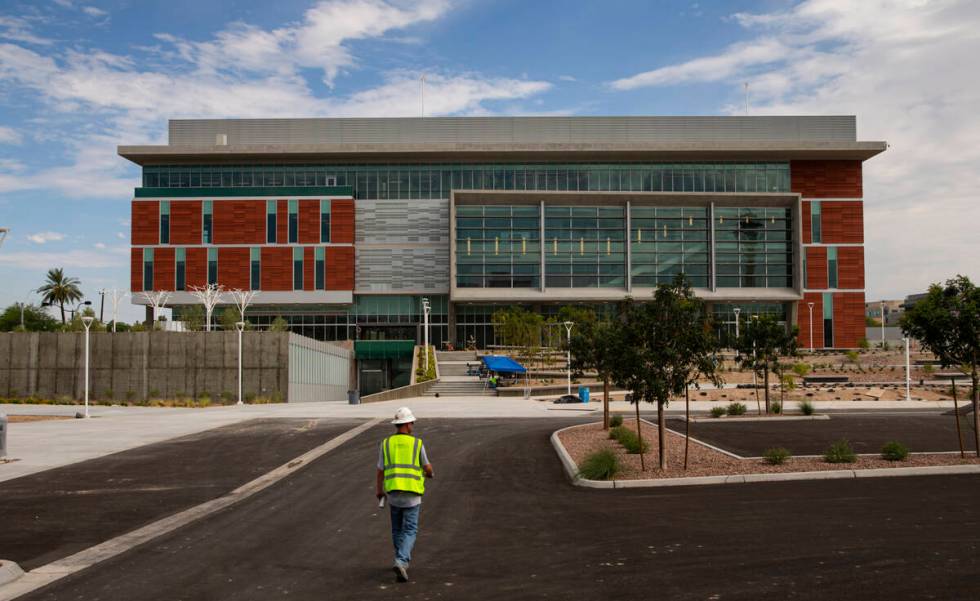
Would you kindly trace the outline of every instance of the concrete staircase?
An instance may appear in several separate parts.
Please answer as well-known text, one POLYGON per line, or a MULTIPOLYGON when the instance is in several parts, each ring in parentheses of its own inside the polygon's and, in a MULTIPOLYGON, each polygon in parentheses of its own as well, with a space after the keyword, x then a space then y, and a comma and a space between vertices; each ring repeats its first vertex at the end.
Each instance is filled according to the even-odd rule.
POLYGON ((467 364, 478 368, 479 360, 476 353, 472 351, 445 351, 436 353, 440 376, 440 381, 426 391, 424 396, 433 396, 437 394, 441 397, 470 396, 496 396, 496 390, 484 389, 484 383, 480 381, 479 376, 466 376, 467 364))

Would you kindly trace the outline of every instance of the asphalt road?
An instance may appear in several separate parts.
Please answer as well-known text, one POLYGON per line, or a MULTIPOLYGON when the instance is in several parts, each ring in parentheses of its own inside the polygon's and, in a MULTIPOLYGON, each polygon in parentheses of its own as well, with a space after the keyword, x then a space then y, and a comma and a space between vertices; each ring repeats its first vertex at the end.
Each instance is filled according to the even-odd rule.
POLYGON ((260 419, 243 422, 46 471, 0 483, 0 558, 16 561, 25 569, 31 569, 69 555, 160 518, 222 495, 355 426, 363 420, 260 419))
MULTIPOLYGON (((691 423, 691 436, 742 456, 760 457, 767 448, 785 447, 795 455, 822 455, 836 440, 847 439, 856 453, 879 453, 885 442, 896 441, 903 443, 913 452, 958 451, 955 417, 936 412, 918 413, 832 414, 829 420, 750 422, 739 422, 735 419, 691 423)), ((973 433, 968 420, 962 420, 964 446, 967 451, 973 450, 973 433)), ((668 428, 684 433, 684 421, 668 418, 668 428)))
POLYGON ((376 509, 373 480, 378 441, 391 427, 375 428, 265 491, 233 507, 22 598, 26 600, 143 600, 396 599, 509 600, 520 599, 889 599, 976 599, 980 593, 980 477, 970 476, 768 483, 662 489, 603 491, 574 488, 565 481, 547 436, 567 420, 461 420, 434 420, 419 425, 436 472, 423 504, 420 535, 408 585, 393 582, 388 516, 376 509))

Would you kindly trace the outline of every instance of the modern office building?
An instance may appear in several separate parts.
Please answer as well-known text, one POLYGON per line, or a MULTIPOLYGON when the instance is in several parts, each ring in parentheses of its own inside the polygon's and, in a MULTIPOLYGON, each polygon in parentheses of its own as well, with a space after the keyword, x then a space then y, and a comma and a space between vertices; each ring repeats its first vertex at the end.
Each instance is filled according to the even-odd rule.
POLYGON ((262 325, 281 315, 299 333, 325 340, 421 339, 422 297, 430 300, 434 343, 474 339, 480 347, 493 344, 492 313, 500 307, 517 304, 551 316, 567 303, 606 307, 628 295, 641 300, 651 296, 656 285, 684 272, 723 328, 732 328, 738 307, 742 319, 765 312, 799 328, 801 347, 855 347, 865 334, 862 162, 886 150, 885 142, 857 141, 854 116, 778 117, 581 117, 172 120, 167 146, 121 146, 118 153, 142 167, 142 186, 136 189, 132 205, 132 291, 173 290, 169 304, 178 311, 195 301, 189 290, 211 283, 259 291, 249 319, 262 325))

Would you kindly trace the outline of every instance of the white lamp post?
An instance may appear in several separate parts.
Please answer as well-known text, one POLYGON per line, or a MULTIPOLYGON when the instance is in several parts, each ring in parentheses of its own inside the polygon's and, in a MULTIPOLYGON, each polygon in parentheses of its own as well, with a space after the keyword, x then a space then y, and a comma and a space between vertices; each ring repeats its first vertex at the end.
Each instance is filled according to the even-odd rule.
POLYGON ((84 361, 85 365, 84 388, 85 418, 89 418, 89 383, 90 343, 90 327, 94 320, 94 317, 86 315, 81 317, 85 330, 85 348, 84 361))
POLYGON ((884 348, 885 342, 885 301, 881 301, 880 305, 881 309, 880 315, 881 323, 881 347, 884 348))
POLYGON ((570 342, 570 334, 574 323, 570 321, 566 321, 562 323, 566 329, 568 338, 567 359, 567 394, 571 395, 571 365, 570 342))
POLYGON ((813 330, 813 310, 815 302, 808 302, 809 316, 809 334, 810 350, 812 353, 814 349, 813 330))
POLYGON ((911 400, 910 395, 910 352, 909 348, 910 342, 910 338, 906 337, 903 340, 905 344, 905 356, 906 388, 906 400, 909 401, 911 400))
POLYGON ((739 316, 742 308, 736 307, 733 310, 735 317, 735 336, 737 341, 739 337, 739 316))
POLYGON ((424 322, 423 326, 424 330, 424 337, 425 369, 427 373, 429 369, 429 321, 431 306, 427 298, 422 298, 424 322))
POLYGON ((245 321, 239 321, 235 323, 238 334, 238 396, 237 405, 243 405, 243 380, 242 357, 242 342, 243 332, 245 325, 245 321))

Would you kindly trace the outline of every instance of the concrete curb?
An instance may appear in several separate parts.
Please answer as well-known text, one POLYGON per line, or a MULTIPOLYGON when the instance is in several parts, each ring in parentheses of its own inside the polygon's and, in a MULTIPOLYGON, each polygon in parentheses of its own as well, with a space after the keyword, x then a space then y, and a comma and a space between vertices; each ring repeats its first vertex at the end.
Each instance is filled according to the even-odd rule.
MULTIPOLYGON (((603 481, 589 480, 579 477, 578 467, 560 441, 559 434, 570 429, 583 427, 591 424, 582 424, 559 429, 551 434, 551 442, 557 453, 567 476, 573 485, 585 488, 608 489, 648 488, 767 482, 814 480, 853 479, 888 477, 975 474, 980 474, 980 465, 927 466, 921 467, 877 468, 859 470, 849 469, 800 472, 766 473, 632 480, 621 480, 603 481)), ((721 450, 732 457, 742 457, 721 450)))
POLYGON ((0 559, 0 586, 10 583, 22 577, 25 574, 18 564, 12 561, 0 559))
POLYGON ((62 578, 90 567, 235 504, 259 492, 307 466, 320 457, 381 422, 383 418, 374 418, 339 435, 265 474, 224 495, 157 521, 64 558, 34 569, 15 581, 5 585, 0 580, 0 601, 9 601, 62 578))
MULTIPOLYGON (((716 418, 708 416, 698 416, 689 418, 692 423, 705 423, 709 422, 720 423, 730 422, 732 423, 753 422, 792 421, 830 420, 830 416, 826 414, 819 414, 807 416, 781 416, 759 417, 733 417, 723 416, 716 418)), ((682 421, 686 420, 685 416, 680 418, 682 421)))

